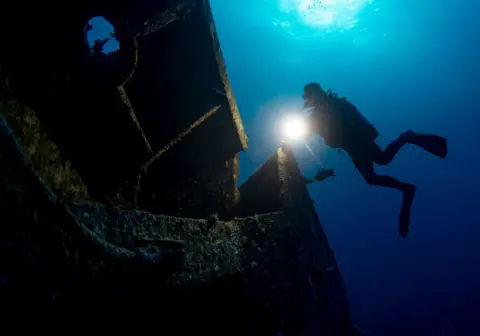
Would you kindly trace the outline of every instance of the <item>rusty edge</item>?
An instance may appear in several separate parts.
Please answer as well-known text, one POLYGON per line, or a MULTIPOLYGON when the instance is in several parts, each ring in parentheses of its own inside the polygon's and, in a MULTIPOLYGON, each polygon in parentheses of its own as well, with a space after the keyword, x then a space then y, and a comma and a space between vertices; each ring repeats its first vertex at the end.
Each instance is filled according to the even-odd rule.
POLYGON ((130 115, 137 128, 137 129, 145 143, 148 152, 152 155, 153 151, 149 142, 136 116, 133 106, 132 106, 125 89, 121 84, 120 86, 116 87, 118 91, 122 100, 127 107, 129 111, 129 115, 130 115))
POLYGON ((145 36, 155 32, 178 20, 184 20, 188 14, 190 14, 197 6, 199 0, 187 0, 177 5, 173 8, 168 9, 161 12, 157 15, 155 15, 144 23, 144 29, 139 35, 145 36))
POLYGON ((134 64, 132 69, 129 75, 121 85, 123 87, 130 81, 138 65, 139 54, 138 45, 138 41, 137 39, 138 35, 134 37, 133 38, 134 42, 135 54, 134 64))
POLYGON ((241 150, 245 151, 248 147, 248 140, 238 108, 231 86, 228 76, 218 36, 216 29, 212 11, 210 4, 208 0, 202 0, 203 4, 203 8, 213 43, 213 50, 215 54, 219 72, 221 77, 229 104, 232 117, 239 139, 241 150))

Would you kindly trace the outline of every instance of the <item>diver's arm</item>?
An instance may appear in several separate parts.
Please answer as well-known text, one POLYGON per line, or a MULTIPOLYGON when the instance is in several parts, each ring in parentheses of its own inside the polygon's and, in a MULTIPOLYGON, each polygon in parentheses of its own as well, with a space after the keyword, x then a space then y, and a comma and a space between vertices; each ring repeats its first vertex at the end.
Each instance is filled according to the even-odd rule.
POLYGON ((334 170, 331 168, 320 168, 314 178, 319 182, 320 182, 330 177, 336 176, 335 175, 334 170))
POLYGON ((323 138, 328 134, 327 121, 327 119, 322 110, 321 108, 310 115, 309 123, 309 127, 307 135, 309 139, 314 133, 317 134, 323 138))

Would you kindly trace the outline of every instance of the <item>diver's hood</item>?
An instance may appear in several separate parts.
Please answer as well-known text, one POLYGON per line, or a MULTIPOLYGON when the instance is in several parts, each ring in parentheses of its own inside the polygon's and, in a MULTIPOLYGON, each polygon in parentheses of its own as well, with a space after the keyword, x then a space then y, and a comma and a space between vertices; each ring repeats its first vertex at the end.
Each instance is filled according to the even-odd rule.
POLYGON ((324 93, 321 87, 318 83, 310 83, 306 85, 305 84, 303 97, 305 101, 303 108, 305 108, 304 109, 313 107, 315 106, 317 101, 320 96, 324 95, 324 93))

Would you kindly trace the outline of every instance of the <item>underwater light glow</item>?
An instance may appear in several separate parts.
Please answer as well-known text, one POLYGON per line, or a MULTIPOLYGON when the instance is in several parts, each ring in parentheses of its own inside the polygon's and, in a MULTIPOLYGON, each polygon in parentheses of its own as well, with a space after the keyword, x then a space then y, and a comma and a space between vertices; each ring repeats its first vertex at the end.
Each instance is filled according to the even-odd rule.
POLYGON ((308 126, 304 118, 297 116, 290 116, 286 118, 283 124, 283 133, 285 137, 289 140, 300 140, 305 138, 308 132, 308 126))
POLYGON ((374 0, 280 0, 280 9, 285 12, 296 12, 302 22, 307 25, 316 28, 321 28, 328 29, 337 28, 341 30, 346 30, 355 27, 358 21, 358 14, 366 5, 371 4, 374 0))

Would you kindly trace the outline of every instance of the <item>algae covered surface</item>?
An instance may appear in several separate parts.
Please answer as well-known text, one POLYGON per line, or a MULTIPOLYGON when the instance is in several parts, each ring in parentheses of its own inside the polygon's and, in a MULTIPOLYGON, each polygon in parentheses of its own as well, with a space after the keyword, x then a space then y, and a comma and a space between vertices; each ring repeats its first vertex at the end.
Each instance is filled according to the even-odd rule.
MULTIPOLYGON (((72 167, 71 163, 63 158, 59 148, 50 138, 34 111, 20 102, 11 95, 8 88, 8 80, 0 71, 0 111, 4 116, 14 132, 17 139, 24 149, 26 155, 42 178, 56 194, 67 196, 74 200, 84 200, 89 198, 87 189, 77 171, 72 167)), ((9 185, 9 181, 2 181, 7 185, 9 185)))

